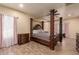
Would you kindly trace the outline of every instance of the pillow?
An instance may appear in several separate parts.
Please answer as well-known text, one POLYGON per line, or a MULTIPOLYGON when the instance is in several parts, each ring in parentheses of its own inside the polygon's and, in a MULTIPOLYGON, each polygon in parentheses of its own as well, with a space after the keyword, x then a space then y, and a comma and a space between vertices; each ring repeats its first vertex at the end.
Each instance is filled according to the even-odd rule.
POLYGON ((36 34, 40 32, 37 30, 33 30, 33 34, 34 33, 36 34))
POLYGON ((40 29, 37 31, 40 33, 44 32, 44 30, 40 29))
POLYGON ((48 31, 44 31, 46 33, 50 33, 48 31))
MULTIPOLYGON (((45 31, 41 29, 37 29, 39 30, 33 30, 33 33, 37 34, 38 33, 44 33, 45 31)), ((47 33, 48 33, 48 32, 47 31, 47 33)))

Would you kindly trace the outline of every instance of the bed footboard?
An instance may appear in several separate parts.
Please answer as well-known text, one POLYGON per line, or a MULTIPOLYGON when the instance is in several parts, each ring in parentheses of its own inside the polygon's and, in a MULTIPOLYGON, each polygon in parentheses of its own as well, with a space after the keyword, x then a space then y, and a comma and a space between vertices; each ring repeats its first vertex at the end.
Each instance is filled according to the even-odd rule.
POLYGON ((42 39, 37 38, 35 37, 31 37, 31 41, 33 41, 37 42, 46 46, 49 46, 49 42, 42 39))

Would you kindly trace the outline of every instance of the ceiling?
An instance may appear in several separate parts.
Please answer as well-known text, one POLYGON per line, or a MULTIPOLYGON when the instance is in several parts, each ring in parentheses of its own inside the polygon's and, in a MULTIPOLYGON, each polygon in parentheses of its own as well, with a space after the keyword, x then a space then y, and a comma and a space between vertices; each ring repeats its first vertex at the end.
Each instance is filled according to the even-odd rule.
POLYGON ((26 3, 22 4, 25 6, 22 8, 19 7, 19 3, 2 3, 1 5, 14 9, 15 9, 28 14, 36 18, 38 18, 44 16, 48 14, 50 9, 55 9, 53 8, 57 9, 62 7, 66 5, 70 5, 71 4, 58 3, 26 3))

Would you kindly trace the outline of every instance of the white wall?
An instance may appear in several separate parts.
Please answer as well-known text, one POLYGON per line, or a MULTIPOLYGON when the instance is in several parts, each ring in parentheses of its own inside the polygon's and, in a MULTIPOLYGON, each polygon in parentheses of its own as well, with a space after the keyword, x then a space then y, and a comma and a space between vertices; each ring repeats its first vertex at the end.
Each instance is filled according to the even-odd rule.
POLYGON ((17 33, 29 33, 30 31, 30 18, 29 20, 30 16, 21 12, 8 8, 0 6, 0 14, 3 14, 13 16, 18 17, 17 22, 17 33))

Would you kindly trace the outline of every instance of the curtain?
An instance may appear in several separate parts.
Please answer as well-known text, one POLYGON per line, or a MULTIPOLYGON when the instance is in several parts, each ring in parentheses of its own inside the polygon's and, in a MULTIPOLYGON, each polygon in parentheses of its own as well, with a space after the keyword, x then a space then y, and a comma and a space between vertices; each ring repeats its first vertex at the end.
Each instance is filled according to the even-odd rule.
POLYGON ((0 19, 1 23, 1 25, 0 23, 2 31, 0 30, 2 32, 0 36, 1 41, 0 39, 1 43, 0 45, 2 46, 0 47, 7 47, 11 46, 15 44, 17 44, 16 33, 16 25, 15 21, 16 23, 16 18, 11 16, 3 15, 1 21, 0 19), (2 36, 1 37, 1 35, 2 35, 2 36))
POLYGON ((0 49, 2 45, 2 15, 0 13, 0 49))

